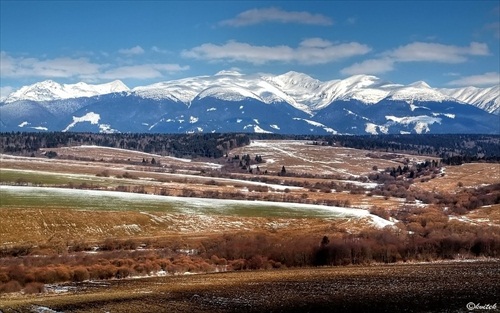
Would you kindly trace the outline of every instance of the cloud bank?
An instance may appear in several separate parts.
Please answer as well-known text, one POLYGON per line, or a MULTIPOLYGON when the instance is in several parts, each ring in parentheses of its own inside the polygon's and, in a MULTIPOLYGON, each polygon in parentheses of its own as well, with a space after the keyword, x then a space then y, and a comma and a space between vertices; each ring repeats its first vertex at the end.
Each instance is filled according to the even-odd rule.
POLYGON ((372 49, 366 45, 355 42, 336 44, 320 38, 311 38, 303 41, 295 48, 286 45, 270 46, 257 46, 245 43, 234 41, 229 41, 224 44, 219 45, 211 43, 206 43, 188 50, 185 50, 181 53, 183 57, 201 60, 216 61, 225 61, 234 62, 241 61, 259 65, 271 62, 279 62, 288 63, 295 62, 301 64, 323 64, 336 61, 358 55, 364 55, 372 49))
POLYGON ((260 8, 258 9, 253 9, 242 12, 232 19, 225 20, 220 22, 219 25, 224 26, 228 26, 239 27, 271 22, 280 23, 288 23, 303 24, 325 26, 333 25, 333 21, 328 17, 321 14, 314 14, 304 11, 287 11, 277 8, 260 8))

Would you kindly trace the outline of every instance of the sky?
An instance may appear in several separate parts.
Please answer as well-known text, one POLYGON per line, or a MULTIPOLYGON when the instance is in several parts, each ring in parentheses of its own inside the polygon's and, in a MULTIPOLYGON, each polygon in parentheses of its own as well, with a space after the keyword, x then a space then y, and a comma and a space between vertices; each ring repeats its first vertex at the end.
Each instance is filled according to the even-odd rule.
POLYGON ((165 81, 203 75, 213 75, 221 71, 231 70, 246 74, 265 74, 278 75, 291 71, 301 72, 322 81, 346 78, 358 74, 373 75, 395 83, 406 84, 423 80, 433 87, 454 88, 464 86, 488 87, 500 84, 500 6, 497 0, 480 1, 215 1, 18 1, 0 0, 0 99, 23 86, 50 79, 59 83, 72 84, 82 81, 93 84, 121 80, 130 88, 165 81))

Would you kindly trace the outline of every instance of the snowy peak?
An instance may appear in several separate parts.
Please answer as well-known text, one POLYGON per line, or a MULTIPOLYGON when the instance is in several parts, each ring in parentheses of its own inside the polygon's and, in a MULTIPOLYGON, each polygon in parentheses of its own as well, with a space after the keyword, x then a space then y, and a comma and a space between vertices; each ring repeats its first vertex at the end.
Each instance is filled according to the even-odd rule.
POLYGON ((90 97, 107 94, 121 92, 128 92, 129 88, 122 82, 118 80, 108 83, 97 85, 92 85, 82 82, 74 84, 59 84, 51 80, 47 80, 29 86, 25 86, 18 90, 12 93, 6 98, 5 103, 9 103, 17 101, 25 100, 41 102, 46 101, 69 99, 84 97, 90 97))
POLYGON ((391 100, 400 101, 404 101, 410 103, 414 101, 427 102, 431 101, 436 102, 450 101, 454 100, 453 98, 443 94, 437 90, 430 87, 426 82, 419 81, 406 86, 392 87, 387 99, 391 100))
POLYGON ((368 75, 355 75, 341 81, 340 83, 348 89, 359 89, 368 87, 379 84, 380 80, 381 81, 379 77, 368 75))
POLYGON ((431 89, 431 88, 426 82, 422 81, 419 81, 415 82, 409 85, 410 86, 415 88, 426 89, 431 89))
POLYGON ((210 87, 204 90, 197 95, 196 99, 202 99, 206 97, 210 97, 215 98, 220 100, 235 101, 241 101, 248 98, 255 99, 259 101, 264 102, 260 97, 253 93, 248 90, 248 89, 237 86, 225 87, 219 87, 213 86, 215 87, 210 87))
POLYGON ((269 77, 268 79, 273 82, 277 86, 288 89, 291 88, 297 88, 309 90, 313 90, 317 88, 317 87, 321 85, 320 81, 309 76, 305 74, 296 72, 295 71, 291 71, 284 74, 273 77, 269 77))
POLYGON ((10 103, 22 100, 39 101, 63 100, 122 92, 129 92, 134 96, 159 101, 166 100, 185 104, 188 108, 194 99, 209 97, 227 101, 241 101, 248 98, 263 102, 267 104, 284 102, 308 114, 313 115, 337 101, 349 101, 353 100, 368 105, 373 105, 383 101, 402 101, 411 105, 415 102, 432 102, 455 101, 473 105, 493 114, 500 114, 499 86, 487 88, 478 88, 472 87, 452 89, 443 89, 433 88, 423 81, 419 81, 406 85, 392 83, 370 75, 355 75, 347 78, 327 81, 321 81, 302 73, 292 71, 279 75, 247 75, 231 70, 223 70, 212 76, 200 76, 156 83, 151 85, 135 87, 132 91, 119 80, 104 84, 92 85, 83 82, 75 84, 59 84, 50 80, 23 87, 8 96, 4 102, 10 103))
POLYGON ((500 87, 499 85, 487 88, 468 87, 449 89, 443 88, 438 90, 442 93, 447 95, 464 103, 471 104, 484 110, 490 113, 500 115, 500 87))

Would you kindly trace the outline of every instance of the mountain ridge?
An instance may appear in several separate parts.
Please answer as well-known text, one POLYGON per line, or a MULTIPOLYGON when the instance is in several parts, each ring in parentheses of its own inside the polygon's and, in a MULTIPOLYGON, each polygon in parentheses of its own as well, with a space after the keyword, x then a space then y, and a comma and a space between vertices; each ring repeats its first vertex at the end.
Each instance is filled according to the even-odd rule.
POLYGON ((255 95, 267 103, 284 100, 304 111, 314 111, 322 108, 337 100, 345 100, 354 99, 370 104, 376 103, 389 96, 394 100, 444 101, 454 99, 480 108, 490 113, 500 114, 500 86, 495 86, 484 88, 473 87, 451 88, 433 88, 423 81, 419 81, 406 85, 392 83, 371 75, 356 75, 346 78, 322 82, 303 73, 292 71, 276 76, 262 75, 246 75, 233 71, 222 71, 212 76, 200 76, 161 82, 143 86, 139 86, 131 89, 119 80, 97 85, 92 85, 82 82, 74 84, 59 84, 51 80, 36 83, 28 86, 24 86, 8 95, 2 102, 7 103, 26 100, 38 102, 42 101, 63 100, 84 97, 90 97, 112 93, 123 92, 135 93, 143 97, 157 100, 166 99, 183 102, 188 105, 194 98, 207 89, 216 86, 228 88, 233 87, 259 91, 255 95), (266 92, 267 98, 259 95, 266 92))
POLYGON ((245 75, 232 71, 222 71, 213 76, 201 76, 161 82, 131 89, 120 81, 97 85, 82 83, 62 85, 51 80, 22 87, 0 103, 0 131, 36 130, 61 131, 129 132, 266 132, 295 134, 321 134, 448 133, 500 133, 498 120, 499 100, 499 87, 481 88, 472 87, 449 89, 432 88, 427 83, 420 81, 407 85, 397 84, 369 75, 356 75, 345 79, 322 82, 303 73, 291 72, 276 76, 262 75, 245 75))

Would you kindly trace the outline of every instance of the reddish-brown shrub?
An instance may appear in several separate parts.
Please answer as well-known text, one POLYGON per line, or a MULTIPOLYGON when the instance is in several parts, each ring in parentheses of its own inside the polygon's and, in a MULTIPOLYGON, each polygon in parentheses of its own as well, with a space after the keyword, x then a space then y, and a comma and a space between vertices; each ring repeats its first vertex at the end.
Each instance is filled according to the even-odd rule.
POLYGON ((88 268, 90 279, 98 279, 100 280, 113 278, 115 276, 116 272, 116 268, 112 265, 104 265, 106 266, 100 265, 94 265, 88 268))
POLYGON ((26 282, 26 270, 24 266, 14 265, 15 266, 11 266, 8 271, 9 280, 17 281, 22 285, 24 285, 26 282))
POLYGON ((41 293, 45 292, 45 288, 43 283, 36 282, 32 282, 30 283, 29 283, 25 286, 24 291, 27 294, 34 294, 41 293))
POLYGON ((0 293, 8 293, 17 292, 21 291, 22 287, 20 283, 19 282, 15 280, 12 280, 4 284, 0 284, 0 293))
POLYGON ((90 277, 90 275, 87 269, 88 268, 82 267, 84 266, 80 266, 73 269, 72 281, 81 282, 89 279, 90 277))
POLYGON ((233 269, 234 270, 242 270, 246 268, 246 260, 244 259, 237 259, 229 262, 229 267, 233 269))
POLYGON ((116 271, 115 277, 119 279, 121 278, 125 278, 130 276, 132 272, 130 268, 123 266, 121 267, 119 267, 116 271))
POLYGON ((54 283, 58 281, 58 276, 56 270, 52 268, 41 267, 34 270, 35 281, 40 282, 46 284, 50 284, 54 283))
POLYGON ((9 281, 9 277, 7 273, 2 270, 4 269, 1 269, 0 272, 0 283, 5 283, 9 281))
POLYGON ((254 256, 250 258, 247 262, 247 267, 254 270, 257 269, 263 269, 264 267, 264 265, 267 261, 268 260, 260 255, 254 255, 254 256))

